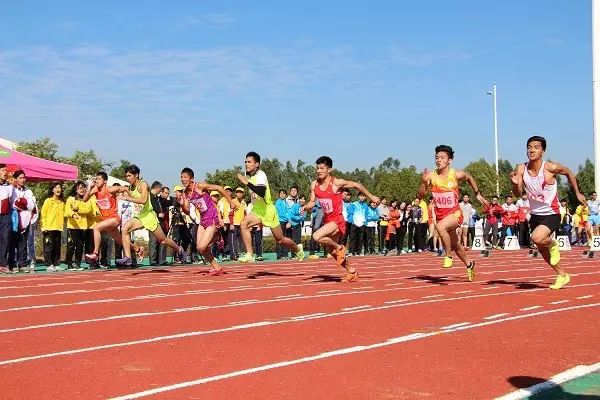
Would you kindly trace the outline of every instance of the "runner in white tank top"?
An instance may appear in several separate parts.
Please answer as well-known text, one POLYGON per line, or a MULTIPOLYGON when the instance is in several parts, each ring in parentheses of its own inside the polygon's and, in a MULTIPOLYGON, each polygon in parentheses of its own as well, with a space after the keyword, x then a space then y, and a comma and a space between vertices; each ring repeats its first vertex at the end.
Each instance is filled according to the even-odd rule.
POLYGON ((552 238, 552 234, 560 228, 560 205, 558 197, 556 175, 562 175, 566 176, 578 199, 582 204, 586 204, 586 198, 580 193, 575 176, 570 169, 556 162, 543 161, 543 156, 546 149, 546 140, 540 136, 533 136, 527 140, 527 150, 528 162, 517 166, 516 170, 510 174, 514 195, 520 197, 525 189, 531 208, 531 218, 529 222, 531 230, 531 239, 535 244, 543 258, 558 274, 555 283, 549 287, 557 290, 570 282, 570 276, 565 273, 560 263, 560 254, 557 242, 552 238))

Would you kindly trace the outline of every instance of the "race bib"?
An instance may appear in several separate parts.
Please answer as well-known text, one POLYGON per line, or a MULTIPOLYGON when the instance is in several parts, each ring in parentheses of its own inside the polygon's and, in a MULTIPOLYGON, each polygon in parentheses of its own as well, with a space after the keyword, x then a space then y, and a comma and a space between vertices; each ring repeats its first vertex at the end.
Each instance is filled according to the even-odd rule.
POLYGON ((324 214, 329 214, 333 212, 333 203, 331 199, 319 199, 319 203, 322 210, 324 214))
POLYGON ((447 209, 456 207, 457 205, 456 197, 454 192, 445 192, 441 193, 433 192, 433 197, 434 203, 436 208, 447 209))
POLYGON ((110 208, 110 202, 109 198, 104 198, 102 199, 97 199, 97 205, 99 209, 104 210, 109 210, 110 208))
POLYGON ((200 198, 198 202, 197 207, 201 214, 207 211, 207 207, 208 208, 204 198, 200 198))

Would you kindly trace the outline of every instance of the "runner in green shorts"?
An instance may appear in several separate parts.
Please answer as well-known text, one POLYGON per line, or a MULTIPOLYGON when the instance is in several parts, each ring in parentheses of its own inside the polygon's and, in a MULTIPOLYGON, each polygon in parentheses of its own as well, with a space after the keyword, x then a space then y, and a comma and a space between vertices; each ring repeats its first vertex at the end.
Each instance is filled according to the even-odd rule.
POLYGON ((184 259, 185 255, 183 248, 179 246, 171 239, 166 236, 159 224, 157 216, 152 207, 150 197, 150 192, 148 184, 139 178, 140 170, 136 165, 130 165, 125 170, 126 179, 130 184, 131 192, 125 192, 123 199, 132 203, 142 205, 142 208, 138 214, 121 227, 121 232, 123 244, 123 250, 124 254, 123 258, 116 260, 117 266, 125 267, 129 267, 133 265, 130 248, 131 240, 131 233, 137 230, 144 228, 148 230, 149 234, 153 234, 158 242, 173 249, 180 259, 184 259))
POLYGON ((251 190, 252 211, 245 216, 240 225, 243 241, 247 253, 239 257, 238 261, 245 263, 255 261, 255 257, 253 253, 250 228, 261 224, 266 227, 270 228, 273 236, 277 243, 289 248, 295 255, 300 262, 304 259, 304 253, 302 244, 297 245, 289 238, 285 237, 281 228, 278 215, 272 199, 267 177, 265 173, 260 169, 260 157, 257 153, 252 151, 247 154, 245 160, 246 175, 238 174, 238 178, 242 184, 246 185, 251 190))

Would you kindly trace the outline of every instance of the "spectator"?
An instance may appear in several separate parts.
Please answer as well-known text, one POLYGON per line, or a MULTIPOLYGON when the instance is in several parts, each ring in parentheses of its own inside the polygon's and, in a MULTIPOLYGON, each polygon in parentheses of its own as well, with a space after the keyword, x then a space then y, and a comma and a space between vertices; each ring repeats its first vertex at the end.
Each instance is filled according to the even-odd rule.
POLYGON ((235 210, 230 210, 230 220, 233 228, 230 232, 231 252, 231 260, 237 260, 241 251, 242 246, 241 231, 240 224, 246 214, 247 205, 244 199, 245 190, 241 187, 237 187, 235 193, 234 203, 236 206, 235 210))
MULTIPOLYGON (((219 212, 220 217, 223 221, 223 225, 221 229, 221 235, 224 241, 224 256, 228 256, 231 260, 231 246, 230 242, 229 233, 231 228, 231 221, 229 216, 231 207, 230 204, 224 196, 218 200, 217 208, 219 212)), ((229 186, 224 186, 224 189, 232 199, 236 196, 233 195, 233 189, 229 186)))
POLYGON ((375 202, 370 202, 369 206, 366 210, 366 238, 365 255, 368 250, 368 254, 373 255, 375 254, 375 236, 378 223, 380 219, 380 216, 375 202))
POLYGON ((592 232, 591 227, 589 223, 589 207, 580 204, 576 209, 575 214, 577 217, 578 222, 577 229, 578 240, 579 244, 584 245, 590 245, 591 243, 592 232))
POLYGON ((9 267, 13 273, 20 272, 34 272, 30 269, 26 271, 28 230, 30 229, 30 223, 36 210, 35 198, 30 190, 25 187, 26 177, 24 171, 18 169, 13 175, 14 181, 12 195, 10 202, 12 210, 12 215, 16 218, 12 222, 12 230, 10 234, 8 258, 9 267))
MULTIPOLYGON (((172 237, 174 233, 171 229, 171 221, 170 210, 174 207, 174 203, 173 199, 170 195, 170 189, 164 185, 161 190, 159 198, 160 203, 163 211, 166 214, 161 222, 162 224, 161 226, 167 237, 172 237)), ((163 246, 163 250, 161 253, 161 264, 166 266, 167 262, 166 259, 168 250, 167 246, 163 246)))
POLYGON ((359 193, 358 200, 354 202, 353 225, 353 231, 354 248, 352 253, 357 256, 362 254, 364 247, 365 253, 367 249, 366 232, 366 215, 368 206, 366 202, 366 197, 363 193, 359 193))
POLYGON ((419 205, 419 199, 416 199, 413 203, 410 208, 411 211, 410 218, 408 225, 408 251, 422 252, 420 244, 420 230, 422 218, 422 209, 419 205))
MULTIPOLYGON (((275 201, 275 205, 279 218, 281 228, 283 233, 285 237, 291 237, 291 232, 288 215, 289 211, 289 206, 287 200, 287 192, 284 188, 279 191, 279 198, 275 201)), ((289 258, 289 252, 286 247, 278 243, 276 245, 276 256, 278 260, 280 259, 289 258)))
POLYGON ((388 249, 387 242, 387 232, 389 224, 390 216, 390 210, 387 204, 387 200, 385 196, 381 198, 381 203, 378 207, 378 212, 380 216, 380 219, 378 223, 378 249, 380 253, 385 255, 388 249))
POLYGON ((397 200, 392 200, 388 209, 388 214, 389 218, 387 227, 385 240, 387 252, 395 251, 396 245, 396 239, 398 228, 399 228, 400 212, 397 207, 397 200))
MULTIPOLYGON (((192 244, 192 238, 187 223, 186 217, 181 208, 181 198, 183 195, 184 188, 180 185, 176 185, 174 188, 176 201, 173 201, 173 211, 171 220, 171 224, 173 232, 173 240, 184 249, 187 255, 190 244, 192 244)), ((174 263, 182 262, 175 258, 174 263)))
POLYGON ((68 269, 73 270, 84 270, 81 266, 82 257, 85 250, 85 242, 88 235, 90 217, 93 217, 94 209, 92 199, 84 202, 83 197, 86 191, 87 185, 82 181, 77 181, 73 186, 64 208, 64 214, 67 219, 67 245, 65 261, 68 269))
POLYGON ((46 270, 50 272, 55 271, 60 271, 61 245, 62 233, 64 229, 65 207, 65 202, 63 196, 62 187, 60 183, 53 183, 48 194, 49 197, 44 201, 41 211, 41 229, 43 234, 44 246, 44 259, 47 267, 46 270))
POLYGON ((513 236, 517 234, 515 227, 518 215, 518 209, 517 205, 513 203, 513 199, 511 195, 507 195, 505 198, 505 202, 502 206, 503 211, 501 221, 502 221, 501 236, 501 241, 500 246, 503 247, 505 239, 509 234, 513 236))
POLYGON ((354 210, 355 206, 353 202, 351 202, 352 198, 350 190, 344 187, 343 192, 343 215, 346 222, 346 230, 345 235, 340 240, 340 244, 345 245, 348 250, 348 254, 352 253, 354 249, 354 245, 353 230, 354 210))
POLYGON ((568 237, 569 243, 573 244, 572 237, 572 232, 573 218, 565 200, 561 200, 561 220, 560 229, 558 233, 559 235, 563 235, 568 237))
POLYGON ((426 249, 427 241, 427 236, 429 225, 430 220, 429 209, 427 202, 422 198, 417 204, 421 209, 421 221, 419 235, 419 245, 420 243, 419 249, 423 251, 426 249))
POLYGON ((523 194, 521 198, 515 203, 518 209, 517 216, 517 228, 516 228, 519 239, 519 243, 521 247, 530 247, 529 230, 530 208, 529 201, 527 195, 523 194))
MULTIPOLYGON (((153 210, 157 216, 159 225, 162 229, 164 223, 164 219, 168 217, 168 211, 163 209, 162 204, 160 201, 159 196, 163 186, 160 182, 154 181, 150 188, 150 200, 153 210)), ((163 246, 156 239, 154 235, 150 234, 149 237, 149 261, 151 266, 156 266, 160 265, 163 258, 162 254, 165 250, 163 246)), ((123 222, 121 226, 125 226, 123 222)))
POLYGON ((295 244, 301 244, 303 224, 306 218, 306 213, 301 211, 301 207, 306 204, 306 200, 305 196, 298 197, 298 201, 291 206, 288 214, 290 227, 292 233, 291 237, 295 244))
POLYGON ((477 222, 481 219, 476 210, 474 208, 469 221, 468 234, 468 240, 469 246, 472 246, 473 240, 476 235, 476 228, 477 222))
POLYGON ((435 252, 441 255, 443 251, 443 247, 439 236, 436 227, 437 221, 434 208, 433 197, 432 197, 428 206, 428 232, 429 236, 428 240, 429 246, 431 252, 435 252))
POLYGON ((484 207, 485 220, 485 224, 483 232, 483 235, 486 240, 486 244, 491 244, 496 249, 498 242, 498 223, 504 211, 502 207, 498 203, 498 198, 494 195, 490 204, 484 207), (489 236, 491 230, 491 237, 489 236))
POLYGON ((13 193, 13 186, 8 183, 7 178, 7 168, 6 164, 0 163, 0 273, 9 273, 7 254, 8 256, 9 243, 11 232, 11 227, 12 223, 11 216, 12 211, 11 200, 13 193))
POLYGON ((29 234, 27 242, 27 263, 29 266, 30 273, 35 270, 36 262, 36 241, 38 225, 39 215, 37 204, 37 201, 34 196, 35 209, 32 212, 32 219, 30 223, 29 234))
MULTIPOLYGON (((322 210, 318 201, 316 201, 314 206, 311 212, 311 231, 315 232, 322 227, 323 223, 324 214, 322 210)), ((314 239, 311 233, 309 252, 309 259, 317 259, 320 257, 315 254, 319 249, 319 244, 314 239)), ((323 249, 324 255, 325 257, 325 249, 323 249)))
POLYGON ((460 203, 460 207, 463 217, 463 222, 460 228, 460 233, 459 237, 461 242, 465 248, 469 248, 469 230, 472 217, 475 211, 470 202, 470 199, 468 195, 463 195, 462 202, 460 203))
POLYGON ((397 251, 401 254, 406 253, 404 249, 405 238, 408 231, 408 226, 411 219, 412 210, 412 206, 403 201, 399 206, 399 228, 397 229, 396 244, 397 251))
POLYGON ((292 186, 289 191, 289 195, 286 199, 287 204, 288 202, 288 207, 292 207, 291 206, 299 201, 298 192, 298 187, 296 186, 292 186))
POLYGON ((589 221, 592 230, 592 234, 596 236, 600 236, 600 203, 597 197, 597 192, 592 192, 587 203, 589 211, 589 221))

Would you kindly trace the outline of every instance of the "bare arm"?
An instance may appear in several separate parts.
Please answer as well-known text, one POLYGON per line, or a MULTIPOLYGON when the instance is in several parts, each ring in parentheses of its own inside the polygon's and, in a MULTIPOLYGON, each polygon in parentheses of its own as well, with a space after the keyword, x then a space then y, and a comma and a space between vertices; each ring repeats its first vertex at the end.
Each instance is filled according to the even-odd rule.
POLYGON ((98 192, 98 189, 96 185, 91 185, 93 186, 88 187, 85 194, 84 193, 83 200, 84 202, 88 201, 90 198, 98 192))
POLYGON ((510 173, 510 177, 512 185, 513 194, 517 197, 521 196, 523 192, 523 175, 525 172, 525 168, 524 164, 519 164, 515 170, 510 173))
POLYGON ((315 207, 316 203, 316 198, 314 190, 316 185, 316 181, 311 182, 311 189, 310 198, 308 202, 301 208, 301 212, 303 210, 310 210, 315 207))
MULTIPOLYGON (((144 205, 148 199, 149 193, 149 188, 147 183, 145 182, 141 182, 139 189, 140 195, 140 197, 136 198, 131 197, 131 195, 127 194, 124 197, 124 199, 131 202, 132 203, 137 204, 144 205)), ((124 189, 121 187, 114 187, 117 189, 124 189)), ((125 192, 128 190, 125 190, 127 189, 119 191, 120 192, 125 192)), ((111 188, 108 189, 112 189, 112 186, 111 188)))
POLYGON ((209 191, 218 191, 228 202, 231 206, 234 209, 235 205, 233 201, 227 192, 222 186, 214 184, 210 184, 203 182, 197 182, 196 185, 196 191, 200 194, 201 194, 201 190, 209 191))
POLYGON ((422 181, 418 189, 417 196, 420 200, 421 200, 426 197, 427 192, 429 189, 431 185, 431 175, 427 169, 425 169, 422 174, 422 181))
POLYGON ((457 180, 462 181, 466 181, 472 189, 476 195, 476 197, 481 203, 485 205, 489 204, 489 202, 482 196, 474 179, 470 174, 466 172, 461 170, 457 170, 456 172, 456 176, 457 180))
POLYGON ((577 181, 576 177, 571 170, 567 167, 559 163, 555 162, 545 162, 545 169, 552 173, 566 176, 568 181, 580 203, 584 206, 587 206, 587 201, 584 195, 580 192, 577 181))
POLYGON ((378 204, 380 203, 380 199, 372 194, 361 184, 357 182, 347 180, 339 179, 335 179, 334 186, 336 186, 340 189, 347 188, 351 189, 355 189, 364 194, 368 198, 372 201, 378 204))

